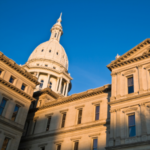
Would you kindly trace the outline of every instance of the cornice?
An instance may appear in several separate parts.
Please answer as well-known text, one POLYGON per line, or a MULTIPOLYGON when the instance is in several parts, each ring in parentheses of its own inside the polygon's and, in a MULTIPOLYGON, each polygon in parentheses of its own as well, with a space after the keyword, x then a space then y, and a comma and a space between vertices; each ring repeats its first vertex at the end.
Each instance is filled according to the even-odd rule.
POLYGON ((0 122, 5 125, 10 127, 21 132, 23 132, 23 126, 17 123, 6 118, 2 116, 0 116, 0 122))
POLYGON ((105 86, 94 89, 83 92, 82 93, 74 94, 70 96, 66 97, 62 97, 62 98, 60 97, 56 100, 58 101, 51 102, 47 104, 46 105, 39 108, 39 110, 45 109, 49 107, 52 107, 63 104, 74 101, 89 97, 94 96, 100 94, 107 93, 111 91, 111 85, 109 84, 107 85, 103 85, 105 86))
POLYGON ((37 78, 28 72, 22 67, 17 64, 11 59, 10 59, 7 57, 1 52, 0 53, 0 61, 1 61, 12 68, 13 69, 17 71, 17 72, 21 74, 25 77, 29 79, 29 80, 33 82, 37 85, 40 84, 37 80, 37 78))
POLYGON ((139 98, 145 96, 149 96, 150 94, 150 92, 146 92, 148 93, 144 93, 137 95, 133 95, 126 98, 123 98, 118 100, 114 100, 110 102, 107 103, 110 105, 111 105, 124 102, 128 101, 139 98))
POLYGON ((16 87, 10 83, 6 81, 0 77, 0 83, 6 86, 10 89, 18 93, 28 99, 32 101, 36 100, 35 99, 29 95, 25 93, 25 92, 20 89, 16 87))
POLYGON ((64 129, 61 131, 57 131, 53 133, 49 133, 41 135, 35 135, 37 136, 32 135, 34 136, 30 135, 32 136, 23 137, 21 141, 22 142, 24 142, 34 140, 48 137, 53 136, 60 135, 61 134, 65 134, 71 132, 69 133, 80 131, 78 130, 82 130, 95 127, 104 126, 108 125, 110 122, 108 121, 103 121, 105 122, 98 123, 94 123, 89 125, 83 126, 80 125, 80 127, 76 127, 72 129, 64 130, 64 129))
POLYGON ((147 39, 145 40, 130 50, 126 53, 121 56, 117 59, 113 61, 108 65, 107 66, 110 71, 113 69, 118 67, 121 66, 135 62, 136 62, 143 59, 150 57, 150 53, 146 54, 148 53, 145 53, 141 56, 127 60, 128 61, 124 61, 124 60, 140 49, 144 47, 145 45, 150 44, 150 39, 147 39))

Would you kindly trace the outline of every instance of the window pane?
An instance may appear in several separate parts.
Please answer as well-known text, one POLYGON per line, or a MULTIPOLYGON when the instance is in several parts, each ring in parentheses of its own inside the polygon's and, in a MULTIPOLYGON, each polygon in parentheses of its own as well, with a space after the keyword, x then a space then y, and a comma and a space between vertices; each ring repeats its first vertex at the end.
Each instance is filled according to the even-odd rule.
POLYGON ((3 110, 4 109, 0 107, 0 115, 2 115, 3 110))
POLYGON ((133 84, 133 77, 129 78, 128 79, 128 86, 132 86, 133 84))
POLYGON ((3 98, 0 106, 4 108, 6 103, 6 100, 4 99, 3 98))
POLYGON ((96 106, 96 113, 99 113, 99 107, 101 106, 96 106))
POLYGON ((61 150, 61 145, 58 145, 57 148, 57 150, 61 150))
POLYGON ((135 126, 131 126, 133 127, 129 127, 129 137, 137 136, 136 135, 135 126))
POLYGON ((131 115, 133 116, 129 116, 129 126, 134 126, 135 124, 135 115, 131 115))
POLYGON ((97 148, 97 139, 93 139, 93 148, 97 148))
POLYGON ((64 113, 62 119, 62 127, 66 126, 65 125, 66 113, 64 113))
POLYGON ((3 145, 1 150, 6 150, 10 139, 6 137, 4 140, 3 145))
POLYGON ((128 93, 134 93, 134 88, 135 87, 132 86, 128 87, 128 93))
POLYGON ((78 142, 75 142, 74 146, 74 150, 78 150, 78 142))
POLYGON ((99 114, 100 113, 96 114, 95 120, 99 120, 99 114))
POLYGON ((19 108, 18 104, 17 106, 16 104, 12 117, 12 119, 10 120, 15 121, 19 108))

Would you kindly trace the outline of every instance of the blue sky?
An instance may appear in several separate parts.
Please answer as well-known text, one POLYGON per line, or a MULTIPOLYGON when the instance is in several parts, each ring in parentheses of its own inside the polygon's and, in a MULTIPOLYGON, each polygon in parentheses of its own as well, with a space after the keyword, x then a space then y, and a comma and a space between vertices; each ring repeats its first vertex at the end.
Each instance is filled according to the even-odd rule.
POLYGON ((150 36, 150 13, 149 8, 150 4, 150 0, 54 0, 56 1, 48 0, 0 0, 0 50, 7 56, 15 61, 19 64, 24 64, 27 60, 29 56, 35 48, 37 46, 41 43, 49 40, 51 27, 54 25, 60 14, 62 11, 62 24, 64 33, 61 38, 60 42, 65 49, 69 59, 69 72, 73 78, 72 85, 72 89, 69 94, 77 93, 102 86, 105 84, 111 83, 110 71, 105 67, 114 59, 117 54, 121 55, 123 54, 150 36))

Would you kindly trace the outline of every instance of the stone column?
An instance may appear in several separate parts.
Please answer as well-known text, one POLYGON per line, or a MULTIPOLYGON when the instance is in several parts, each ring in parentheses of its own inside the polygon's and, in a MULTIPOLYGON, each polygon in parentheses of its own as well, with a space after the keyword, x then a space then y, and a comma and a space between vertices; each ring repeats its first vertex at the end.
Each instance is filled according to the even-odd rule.
POLYGON ((118 73, 117 74, 117 98, 121 97, 120 96, 121 86, 120 82, 121 76, 121 72, 120 72, 118 73))
POLYGON ((5 138, 4 134, 0 131, 0 149, 1 149, 5 138))
POLYGON ((143 102, 140 106, 140 110, 141 124, 141 132, 142 138, 146 138, 144 137, 148 134, 147 133, 146 121, 145 110, 146 108, 144 103, 143 102))
POLYGON ((61 93, 62 80, 62 76, 60 79, 59 85, 59 89, 58 92, 61 93))
POLYGON ((143 71, 142 66, 141 64, 139 67, 138 65, 138 72, 139 86, 139 92, 140 94, 143 90, 143 86, 142 77, 142 69, 143 71))
POLYGON ((6 108, 4 113, 4 117, 8 119, 11 119, 13 112, 15 108, 15 103, 11 100, 9 100, 6 105, 6 108), (5 111, 8 110, 10 111, 5 111))
POLYGON ((115 110, 111 110, 110 113, 111 113, 110 120, 110 133, 109 146, 114 146, 114 120, 115 110))
POLYGON ((65 91, 67 83, 65 83, 64 86, 63 91, 63 95, 65 95, 65 91))
POLYGON ((111 74, 112 78, 112 83, 111 87, 112 85, 111 92, 111 99, 114 100, 116 96, 116 74, 111 74))
POLYGON ((141 136, 141 121, 140 117, 141 119, 140 114, 140 107, 139 105, 137 111, 135 111, 135 115, 136 129, 136 136, 141 136))
POLYGON ((67 82, 65 94, 66 97, 68 93, 69 83, 69 82, 67 82))
POLYGON ((59 86, 59 82, 60 78, 58 76, 56 86, 56 91, 58 91, 59 86))
POLYGON ((47 83, 47 87, 50 87, 50 74, 48 74, 47 83))
POLYGON ((120 124, 120 109, 117 109, 116 114, 116 140, 115 145, 120 145, 120 127, 121 129, 120 124))

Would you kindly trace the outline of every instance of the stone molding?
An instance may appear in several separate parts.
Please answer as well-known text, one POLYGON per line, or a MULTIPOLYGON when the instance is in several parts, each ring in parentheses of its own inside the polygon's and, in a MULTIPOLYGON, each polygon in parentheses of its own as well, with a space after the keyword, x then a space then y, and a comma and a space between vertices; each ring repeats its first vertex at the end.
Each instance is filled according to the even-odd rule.
MULTIPOLYGON (((120 149, 124 149, 124 148, 137 147, 137 146, 144 146, 144 145, 149 145, 150 144, 150 141, 146 141, 145 143, 143 140, 142 142, 134 142, 134 143, 129 143, 129 144, 122 144, 117 146, 105 147, 106 148, 106 150, 120 150, 120 149)), ((145 150, 148 150, 148 149, 145 149, 145 150)), ((144 150, 144 149, 143 149, 144 150)))
POLYGON ((0 122, 5 125, 10 127, 11 128, 15 129, 16 130, 17 130, 22 133, 23 131, 23 126, 17 123, 6 118, 2 116, 0 116, 0 122))
POLYGON ((43 144, 38 145, 38 147, 43 147, 47 145, 47 143, 43 143, 43 144))
POLYGON ((60 113, 63 113, 68 111, 70 109, 63 109, 65 110, 60 110, 60 113))
POLYGON ((100 134, 101 133, 97 133, 89 135, 89 137, 94 138, 99 136, 100 134))
POLYGON ((25 105, 17 101, 15 101, 15 103, 22 107, 26 106, 25 105))
POLYGON ((4 135, 12 139, 16 139, 14 138, 16 137, 8 133, 4 132, 4 135))
POLYGON ((79 141, 81 139, 81 135, 80 137, 76 137, 69 139, 72 141, 79 141))
POLYGON ((93 123, 95 124, 83 126, 81 125, 77 127, 75 127, 72 129, 65 130, 63 129, 62 131, 58 131, 54 133, 50 133, 41 135, 35 135, 37 136, 32 135, 32 136, 23 137, 22 139, 23 143, 24 141, 28 141, 32 140, 39 139, 47 137, 54 136, 62 134, 75 132, 80 130, 89 129, 90 128, 103 126, 110 123, 109 121, 104 121, 106 122, 97 123, 93 123))
POLYGON ((7 99, 9 100, 13 100, 14 99, 10 97, 3 93, 2 92, 2 96, 7 99))
POLYGON ((75 109, 80 109, 84 107, 86 105, 82 105, 75 107, 75 109))
POLYGON ((92 90, 92 92, 90 92, 90 93, 86 91, 78 94, 77 93, 74 97, 74 94, 70 96, 64 97, 61 98, 61 97, 56 100, 58 101, 51 102, 45 105, 40 107, 39 110, 45 109, 49 107, 52 107, 63 104, 74 101, 78 100, 92 96, 94 96, 100 94, 107 93, 111 91, 111 85, 109 84, 107 85, 105 85, 102 87, 97 88, 92 90))
POLYGON ((11 59, 10 59, 7 57, 1 52, 0 53, 0 61, 1 61, 12 68, 13 69, 15 70, 19 73, 23 75, 23 76, 27 78, 31 81, 35 83, 36 85, 41 84, 36 80, 38 79, 34 76, 33 76, 22 67, 18 65, 11 59))
POLYGON ((139 61, 140 60, 150 57, 150 54, 148 50, 148 53, 145 53, 141 56, 134 58, 130 59, 126 61, 124 60, 127 58, 137 51, 145 46, 145 45, 150 44, 150 39, 147 39, 145 40, 139 44, 135 47, 130 50, 126 53, 121 56, 117 59, 113 61, 108 65, 107 66, 110 71, 114 68, 116 68, 130 63, 139 61))
POLYGON ((54 144, 60 144, 64 141, 62 140, 57 140, 59 141, 55 141, 54 144))
POLYGON ((123 110, 122 112, 124 113, 133 111, 137 111, 138 107, 130 107, 128 108, 123 110))
POLYGON ((92 105, 97 105, 103 102, 102 101, 102 100, 94 102, 93 101, 92 105))
POLYGON ((132 74, 136 72, 136 70, 129 70, 131 71, 127 71, 121 75, 126 76, 132 74))
POLYGON ((23 91, 20 89, 16 87, 10 83, 6 81, 0 77, 0 83, 4 85, 18 93, 28 99, 32 101, 36 101, 34 100, 36 99, 27 94, 23 91))
POLYGON ((49 117, 53 115, 53 113, 50 113, 45 115, 47 117, 49 117))
POLYGON ((115 100, 107 103, 110 105, 113 105, 114 104, 123 102, 128 101, 135 99, 139 100, 136 98, 139 98, 145 96, 149 96, 150 94, 150 92, 146 92, 148 93, 144 93, 137 95, 133 95, 129 97, 120 99, 119 100, 115 100))

